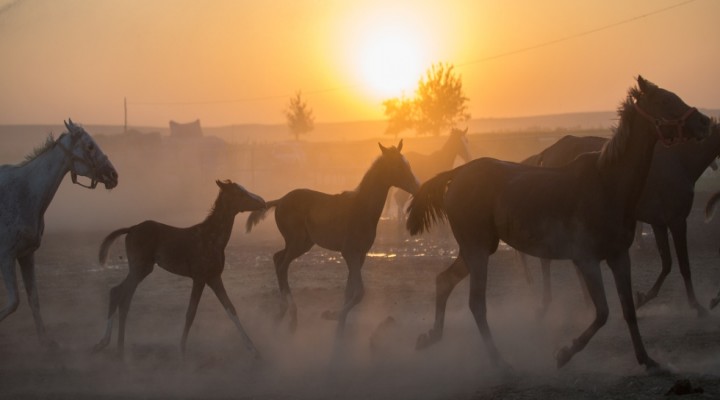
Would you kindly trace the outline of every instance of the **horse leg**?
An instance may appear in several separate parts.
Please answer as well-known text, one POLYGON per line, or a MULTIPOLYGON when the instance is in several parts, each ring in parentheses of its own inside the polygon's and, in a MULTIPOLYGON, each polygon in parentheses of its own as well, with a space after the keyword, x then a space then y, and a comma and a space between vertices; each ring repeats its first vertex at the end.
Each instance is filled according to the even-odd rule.
POLYGON ((709 306, 711 310, 712 309, 716 307, 720 302, 720 290, 717 295, 712 299, 709 306))
POLYGON ((595 334, 606 322, 608 317, 609 311, 600 269, 599 262, 594 260, 590 261, 586 260, 581 261, 574 260, 575 265, 585 281, 587 288, 595 306, 596 314, 594 319, 588 328, 568 346, 561 348, 556 354, 556 358, 557 368, 561 368, 577 353, 583 349, 595 334))
POLYGON ((193 279, 193 284, 190 301, 188 307, 186 314, 186 319, 184 328, 181 340, 181 350, 183 355, 185 354, 187 337, 188 337, 189 330, 194 320, 201 295, 205 286, 205 282, 200 279, 193 279))
POLYGON ((211 288, 221 303, 230 319, 235 325, 240 334, 246 349, 252 352, 252 353, 256 359, 260 359, 260 354, 256 348, 240 322, 235 309, 225 290, 221 276, 219 275, 212 278, 207 281, 207 285, 211 288))
POLYGON ((273 256, 279 286, 281 301, 281 309, 276 319, 281 320, 289 308, 290 314, 290 318, 289 329, 292 334, 297 330, 297 307, 288 283, 288 272, 290 263, 295 259, 310 250, 314 244, 306 235, 301 241, 286 242, 286 248, 273 256))
POLYGON ((624 251, 618 255, 607 259, 608 264, 613 274, 617 291, 621 304, 624 318, 629 329, 636 357, 639 363, 645 365, 647 370, 655 370, 660 368, 657 362, 649 357, 644 346, 638 327, 635 309, 632 298, 631 267, 630 257, 628 251, 624 251))
POLYGON ((636 294, 637 302, 637 309, 656 297, 665 279, 670 272, 672 264, 667 227, 663 225, 658 225, 652 224, 653 232, 656 240, 656 244, 662 261, 662 269, 653 286, 647 294, 638 291, 636 294))
POLYGON ((543 284, 543 291, 542 306, 536 313, 537 317, 541 319, 545 316, 552 300, 552 296, 551 273, 550 268, 551 260, 549 259, 540 258, 542 274, 543 284))
POLYGON ((290 290, 288 282, 288 270, 289 264, 282 266, 286 252, 286 248, 277 252, 273 256, 273 260, 280 292, 280 308, 275 318, 278 321, 282 320, 288 309, 288 302, 287 297, 290 290))
POLYGON ((687 245, 687 227, 686 220, 684 219, 670 225, 670 230, 672 235, 678 261, 680 271, 683 278, 689 303, 697 312, 699 317, 707 316, 708 311, 700 305, 696 297, 692 281, 689 261, 689 257, 687 245))
POLYGON ((418 338, 416 344, 416 349, 422 349, 430 346, 440 341, 443 335, 445 314, 447 301, 451 293, 457 284, 469 274, 468 270, 462 258, 458 256, 449 267, 436 276, 436 298, 435 319, 433 328, 426 334, 421 334, 418 338))
POLYGON ((524 253, 517 250, 516 251, 517 255, 523 272, 527 283, 532 286, 533 282, 534 282, 527 263, 527 255, 524 253))
POLYGON ((15 258, 10 256, 4 256, 0 265, 0 271, 2 274, 3 280, 5 284, 7 296, 7 303, 4 308, 0 312, 0 321, 4 320, 9 315, 16 311, 19 305, 19 296, 17 288, 17 281, 15 267, 15 258))
POLYGON ((581 273, 577 267, 574 267, 580 286, 580 288, 583 293, 585 304, 588 307, 592 305, 592 299, 590 295, 588 290, 587 283, 583 278, 583 277, 581 273))
POLYGON ((111 338, 113 323, 113 317, 118 308, 126 283, 129 278, 129 274, 121 283, 111 288, 109 295, 109 303, 106 326, 104 334, 100 341, 93 347, 93 352, 97 352, 106 347, 109 343, 111 338))
POLYGON ((43 346, 50 347, 54 347, 58 346, 55 342, 47 337, 45 326, 40 313, 39 298, 35 273, 34 257, 34 253, 18 258, 18 262, 20 266, 23 282, 25 286, 35 325, 38 337, 43 346))
POLYGON ((151 272, 152 272, 153 264, 144 264, 136 273, 131 266, 131 271, 126 278, 119 290, 119 316, 118 339, 118 350, 121 355, 124 353, 125 329, 127 317, 132 298, 137 287, 142 280, 151 272))
POLYGON ((481 335, 488 354, 493 364, 497 367, 504 369, 509 369, 509 366, 500 355, 490 331, 487 319, 486 293, 487 283, 487 267, 490 253, 487 249, 477 245, 466 245, 460 244, 460 255, 464 260, 469 271, 470 279, 469 306, 481 335))
POLYGON ((343 336, 346 323, 347 315, 353 307, 360 303, 364 295, 364 286, 361 273, 362 266, 365 258, 365 254, 354 255, 342 254, 348 266, 348 275, 345 294, 345 301, 343 307, 338 313, 338 322, 336 335, 339 339, 343 336))

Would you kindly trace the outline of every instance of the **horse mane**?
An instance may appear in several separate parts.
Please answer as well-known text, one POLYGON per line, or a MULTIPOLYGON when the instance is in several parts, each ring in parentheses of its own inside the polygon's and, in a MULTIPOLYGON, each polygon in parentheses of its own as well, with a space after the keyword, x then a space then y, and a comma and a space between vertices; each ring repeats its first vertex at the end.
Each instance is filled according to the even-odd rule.
POLYGON ((358 192, 361 187, 366 184, 367 180, 370 179, 370 172, 374 170, 380 162, 383 156, 382 155, 377 157, 368 169, 364 174, 360 182, 356 188, 354 190, 350 191, 345 191, 342 193, 354 192, 358 192))
POLYGON ((600 152, 598 160, 598 167, 601 168, 607 167, 622 157, 628 146, 628 142, 631 132, 631 123, 632 117, 636 112, 634 105, 635 101, 641 94, 640 90, 633 86, 629 91, 625 101, 620 104, 617 111, 619 118, 618 126, 612 128, 613 134, 612 138, 604 145, 600 152))
POLYGON ((215 213, 221 204, 222 193, 222 189, 220 189, 216 198, 206 217, 204 221, 205 222, 209 221, 215 213))
POLYGON ((41 155, 53 148, 56 142, 52 133, 49 133, 48 136, 43 144, 34 148, 30 153, 26 155, 24 160, 19 164, 20 167, 27 164, 41 155))

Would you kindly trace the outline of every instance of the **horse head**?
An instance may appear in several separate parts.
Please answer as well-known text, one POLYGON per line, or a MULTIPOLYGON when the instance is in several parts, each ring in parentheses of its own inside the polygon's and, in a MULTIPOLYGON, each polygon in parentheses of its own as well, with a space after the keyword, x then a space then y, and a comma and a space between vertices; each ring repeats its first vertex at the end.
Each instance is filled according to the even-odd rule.
POLYGON ((266 208, 265 201, 259 196, 250 192, 240 185, 229 180, 221 181, 216 179, 216 183, 221 191, 219 196, 229 207, 234 213, 249 211, 254 211, 266 208))
POLYGON ((57 142, 63 149, 70 159, 70 170, 73 183, 89 188, 94 189, 98 182, 104 184, 107 189, 111 189, 117 186, 118 182, 118 174, 109 159, 82 126, 76 124, 70 119, 64 123, 67 129, 67 134, 61 135, 57 142), (91 179, 91 184, 88 186, 78 182, 77 177, 78 175, 87 177, 91 179))
POLYGON ((456 154, 465 162, 469 162, 472 158, 469 151, 469 146, 467 136, 468 127, 463 130, 456 128, 452 128, 448 141, 452 143, 454 148, 456 149, 456 154))
POLYGON ((383 170, 383 177, 388 180, 389 185, 399 188, 413 195, 419 189, 419 183, 412 171, 410 165, 406 159, 401 153, 403 143, 402 138, 397 146, 385 147, 382 144, 378 143, 382 153, 381 158, 378 160, 382 166, 383 170))
POLYGON ((713 125, 711 119, 698 111, 695 107, 690 107, 677 95, 656 85, 639 75, 637 79, 638 87, 632 89, 630 93, 635 100, 634 107, 637 113, 653 125, 659 140, 666 146, 686 141, 690 139, 701 140, 708 136, 713 125))

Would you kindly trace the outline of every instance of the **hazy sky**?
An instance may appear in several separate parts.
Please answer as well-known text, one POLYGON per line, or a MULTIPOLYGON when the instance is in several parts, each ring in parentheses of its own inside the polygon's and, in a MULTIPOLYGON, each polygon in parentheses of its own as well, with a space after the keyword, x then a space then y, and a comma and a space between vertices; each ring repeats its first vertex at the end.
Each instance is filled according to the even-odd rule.
POLYGON ((679 95, 697 107, 720 108, 720 0, 590 0, 430 0, 426 1, 356 0, 276 0, 260 1, 180 0, 0 0, 0 124, 59 123, 68 117, 86 124, 122 124, 124 96, 128 101, 129 124, 165 126, 169 119, 187 121, 201 118, 206 127, 239 123, 283 123, 282 107, 296 90, 302 90, 320 122, 383 118, 381 100, 403 93, 410 95, 421 74, 434 62, 451 62, 461 74, 472 117, 501 117, 615 109, 638 73, 679 95))

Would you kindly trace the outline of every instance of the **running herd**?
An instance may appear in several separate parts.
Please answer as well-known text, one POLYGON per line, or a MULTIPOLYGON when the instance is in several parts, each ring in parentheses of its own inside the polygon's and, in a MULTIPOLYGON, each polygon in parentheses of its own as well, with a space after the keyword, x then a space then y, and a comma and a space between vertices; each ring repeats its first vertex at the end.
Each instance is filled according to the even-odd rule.
MULTIPOLYGON (((273 257, 281 298, 280 320, 289 312, 291 331, 297 327, 297 308, 288 283, 289 264, 316 245, 340 253, 348 266, 345 300, 339 311, 323 314, 326 318, 337 319, 337 337, 342 337, 348 314, 364 297, 362 265, 375 239, 378 222, 392 187, 412 195, 407 211, 400 216, 413 236, 427 231, 440 221, 446 219, 459 246, 459 255, 437 278, 435 324, 417 339, 417 348, 428 347, 443 338, 445 306, 452 289, 467 276, 470 281, 469 306, 492 362, 499 368, 509 367, 495 345, 487 319, 486 298, 488 261, 501 240, 519 251, 543 259, 546 292, 543 307, 549 303, 549 259, 571 259, 595 309, 595 318, 579 336, 555 355, 558 368, 583 349, 607 320, 609 311, 599 263, 606 261, 612 273, 638 362, 651 371, 663 368, 647 354, 638 327, 635 309, 656 295, 671 265, 667 229, 672 233, 690 304, 702 315, 708 312, 696 300, 689 269, 685 222, 692 204, 695 182, 720 153, 720 129, 718 123, 687 104, 673 93, 639 77, 618 109, 618 123, 611 138, 582 139, 588 143, 564 145, 558 155, 547 150, 519 164, 490 158, 470 159, 465 131, 453 130, 444 148, 428 156, 402 155, 402 139, 397 147, 380 147, 381 152, 355 189, 332 195, 308 189, 296 189, 276 200, 266 201, 232 181, 216 181, 220 191, 209 215, 201 223, 184 229, 149 221, 111 232, 101 244, 99 258, 103 264, 113 241, 124 234, 129 271, 124 280, 110 290, 106 331, 94 348, 97 352, 110 343, 115 313, 119 311, 118 348, 123 352, 126 320, 134 292, 141 281, 151 273, 155 265, 194 281, 180 346, 183 353, 204 286, 209 285, 236 326, 247 349, 259 358, 259 353, 241 323, 223 285, 224 251, 232 232, 235 217, 239 212, 250 211, 246 226, 248 232, 274 208, 276 225, 286 244, 273 257), (664 267, 651 291, 632 300, 630 251, 638 220, 652 225, 664 267), (685 154, 674 150, 674 145, 688 141, 703 142, 685 154), (467 163, 451 170, 456 155, 467 163), (425 166, 432 157, 440 169, 432 170, 425 166), (669 218, 667 211, 667 202, 675 207, 669 218), (685 164, 692 162, 695 168, 689 172, 685 164)), ((83 128, 69 120, 65 124, 67 131, 56 140, 51 137, 21 164, 0 166, 0 269, 7 293, 7 302, 0 311, 0 322, 17 309, 19 302, 15 263, 19 265, 38 335, 43 345, 52 346, 40 315, 33 254, 39 248, 44 226, 43 217, 64 176, 70 171, 73 183, 92 189, 102 182, 108 190, 118 185, 118 175, 108 158, 83 128), (78 175, 90 178, 90 186, 77 182, 78 175)), ((404 209, 407 195, 395 194, 399 210, 404 209)), ((708 206, 708 214, 720 196, 713 196, 708 206)))

